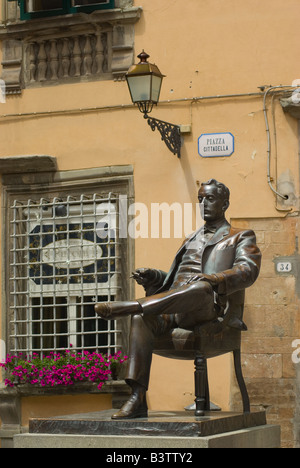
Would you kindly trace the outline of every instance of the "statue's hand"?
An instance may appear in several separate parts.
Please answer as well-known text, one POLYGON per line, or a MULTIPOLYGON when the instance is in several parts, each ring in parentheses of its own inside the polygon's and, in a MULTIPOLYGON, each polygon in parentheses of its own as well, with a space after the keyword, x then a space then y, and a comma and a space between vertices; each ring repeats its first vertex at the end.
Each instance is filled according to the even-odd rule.
POLYGON ((209 283, 212 287, 217 286, 219 283, 218 277, 215 275, 199 274, 195 274, 197 275, 193 275, 186 283, 187 284, 191 284, 195 282, 201 281, 205 281, 209 283))
POLYGON ((137 269, 133 272, 131 277, 140 285, 144 286, 144 287, 152 283, 156 278, 156 270, 147 268, 139 268, 141 269, 137 269))

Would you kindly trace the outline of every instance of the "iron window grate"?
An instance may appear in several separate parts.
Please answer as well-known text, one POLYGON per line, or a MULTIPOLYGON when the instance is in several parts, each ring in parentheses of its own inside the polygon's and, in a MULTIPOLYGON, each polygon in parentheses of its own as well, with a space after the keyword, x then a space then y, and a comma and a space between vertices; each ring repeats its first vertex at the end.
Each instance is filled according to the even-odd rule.
POLYGON ((100 301, 111 301, 120 295, 121 283, 120 277, 121 271, 120 244, 118 234, 118 195, 112 193, 99 194, 58 197, 51 199, 28 200, 24 201, 15 200, 11 207, 10 253, 10 350, 15 353, 22 352, 27 354, 38 353, 42 355, 50 351, 62 351, 71 345, 78 351, 93 350, 107 354, 115 353, 120 343, 117 321, 104 321, 97 317, 94 311, 94 303, 100 301))

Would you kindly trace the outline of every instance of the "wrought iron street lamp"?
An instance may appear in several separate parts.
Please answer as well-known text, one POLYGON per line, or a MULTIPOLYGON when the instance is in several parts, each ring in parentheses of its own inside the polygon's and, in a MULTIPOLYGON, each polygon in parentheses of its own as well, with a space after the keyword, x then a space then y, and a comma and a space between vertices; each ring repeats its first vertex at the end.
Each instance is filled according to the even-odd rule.
POLYGON ((126 75, 126 78, 131 97, 133 103, 138 105, 139 110, 143 113, 145 118, 153 131, 157 128, 160 133, 162 139, 173 154, 177 154, 179 159, 181 155, 181 139, 180 126, 150 117, 148 114, 152 112, 153 106, 158 104, 159 100, 162 83, 164 77, 156 65, 148 62, 149 55, 144 51, 138 55, 140 62, 132 66, 128 71, 126 75))

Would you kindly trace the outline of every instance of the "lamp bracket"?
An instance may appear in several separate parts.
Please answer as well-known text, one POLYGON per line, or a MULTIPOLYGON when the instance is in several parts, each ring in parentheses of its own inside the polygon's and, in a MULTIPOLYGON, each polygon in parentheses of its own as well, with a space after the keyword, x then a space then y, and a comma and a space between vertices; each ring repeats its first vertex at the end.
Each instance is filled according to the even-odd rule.
POLYGON ((179 158, 181 157, 181 150, 182 142, 181 135, 180 126, 176 125, 157 119, 150 117, 145 113, 144 117, 147 121, 153 132, 156 128, 160 132, 162 141, 164 141, 169 150, 175 155, 179 158))

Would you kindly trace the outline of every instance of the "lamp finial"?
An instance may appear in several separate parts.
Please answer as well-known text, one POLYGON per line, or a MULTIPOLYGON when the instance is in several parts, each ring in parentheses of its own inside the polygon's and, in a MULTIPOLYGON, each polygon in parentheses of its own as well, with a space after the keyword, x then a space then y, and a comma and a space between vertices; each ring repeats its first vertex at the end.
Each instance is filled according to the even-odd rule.
POLYGON ((148 63, 147 60, 147 59, 151 56, 147 54, 144 50, 143 48, 143 50, 138 56, 138 57, 140 60, 140 64, 147 63, 148 63))

